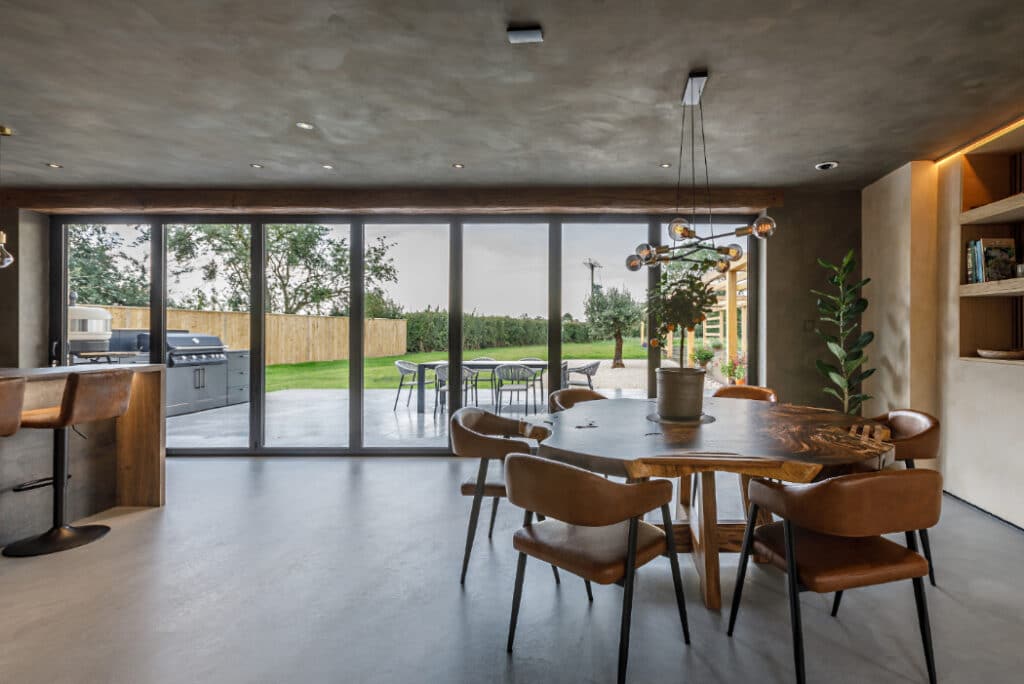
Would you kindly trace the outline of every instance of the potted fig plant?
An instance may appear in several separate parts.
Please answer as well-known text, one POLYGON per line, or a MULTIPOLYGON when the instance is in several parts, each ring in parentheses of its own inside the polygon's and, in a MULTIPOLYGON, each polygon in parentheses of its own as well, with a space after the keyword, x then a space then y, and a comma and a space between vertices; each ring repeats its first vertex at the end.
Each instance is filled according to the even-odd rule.
MULTIPOLYGON (((649 345, 664 348, 668 333, 684 329, 691 330, 705 320, 717 301, 716 294, 703 279, 703 269, 687 268, 682 270, 666 269, 658 283, 649 293, 648 309, 657 325, 649 345)), ((679 346, 679 368, 658 368, 657 373, 657 411, 659 416, 666 419, 687 420, 699 418, 702 412, 704 381, 706 370, 702 368, 686 368, 683 344, 679 346)))

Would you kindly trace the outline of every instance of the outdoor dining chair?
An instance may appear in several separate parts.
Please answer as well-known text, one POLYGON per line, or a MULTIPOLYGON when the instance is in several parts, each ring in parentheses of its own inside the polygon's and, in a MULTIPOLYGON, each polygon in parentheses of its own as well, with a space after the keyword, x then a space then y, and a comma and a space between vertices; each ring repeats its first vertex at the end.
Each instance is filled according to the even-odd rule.
MULTIPOLYGON (((396 360, 394 363, 400 375, 400 379, 394 404, 393 411, 397 409, 397 405, 403 389, 408 387, 408 393, 406 405, 409 405, 416 383, 416 378, 418 370, 417 364, 403 360, 396 360)), ((429 380, 425 382, 425 387, 432 387, 434 384, 434 380, 429 380)))
POLYGON ((567 387, 581 387, 585 386, 592 390, 594 389, 593 382, 593 378, 597 373, 600 365, 600 361, 594 361, 580 366, 566 369, 566 373, 568 378, 567 387), (583 375, 583 380, 572 380, 572 374, 583 375))
POLYGON ((508 395, 509 406, 513 399, 522 393, 523 397, 524 413, 529 413, 529 393, 533 391, 534 401, 534 412, 537 412, 537 389, 534 370, 521 364, 502 364, 497 367, 494 372, 496 384, 496 410, 500 415, 502 408, 504 395, 508 395))
MULTIPOLYGON (((493 369, 489 370, 477 370, 477 382, 485 382, 489 388, 491 393, 491 402, 494 403, 495 399, 495 379, 493 369)), ((470 362, 493 362, 497 360, 495 358, 482 356, 471 359, 470 362)))
MULTIPOLYGON (((436 413, 439 407, 443 410, 446 404, 450 367, 447 363, 435 367, 435 392, 434 413, 436 413)), ((463 395, 463 404, 468 405, 470 396, 474 397, 474 404, 478 404, 478 391, 477 372, 464 366, 463 365, 461 382, 463 395)))
MULTIPOLYGON (((544 389, 544 382, 543 378, 545 370, 544 368, 537 369, 531 368, 534 374, 535 382, 539 384, 540 394, 542 398, 546 395, 544 389)), ((544 363, 544 360, 538 357, 524 357, 519 360, 519 363, 525 364, 532 363, 544 363)))

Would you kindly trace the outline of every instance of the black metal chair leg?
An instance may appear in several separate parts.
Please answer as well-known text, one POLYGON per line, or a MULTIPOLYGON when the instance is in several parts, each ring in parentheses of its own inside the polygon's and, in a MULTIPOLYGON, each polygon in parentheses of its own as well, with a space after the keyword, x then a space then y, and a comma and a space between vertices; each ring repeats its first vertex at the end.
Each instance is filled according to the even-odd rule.
POLYGON ((661 509, 666 538, 666 550, 669 557, 679 614, 684 636, 684 643, 689 645, 690 639, 682 579, 678 561, 678 556, 676 548, 670 510, 666 503, 661 509))
POLYGON ((499 502, 500 497, 493 497, 492 502, 492 507, 489 526, 488 533, 488 539, 491 539, 493 535, 493 531, 495 523, 497 509, 499 502))
POLYGON ((464 584, 476 530, 486 478, 489 459, 483 458, 480 464, 472 505, 465 548, 464 558, 460 580, 460 584, 464 584))
POLYGON ((929 618, 923 582, 922 578, 913 578, 913 583, 917 608, 918 618, 930 684, 936 684, 936 675, 929 618))
POLYGON ((923 554, 928 562, 929 570, 929 579, 930 583, 933 587, 936 586, 936 582, 928 532, 926 529, 918 530, 918 534, 920 538, 923 554))
POLYGON ((839 609, 843 594, 843 591, 837 591, 835 594, 831 614, 832 617, 836 617, 839 609))
POLYGON ((638 530, 638 518, 631 518, 629 525, 627 552, 625 567, 623 602, 620 634, 618 668, 618 675, 617 680, 618 684, 624 684, 626 677, 631 619, 631 614, 634 584, 638 530))
POLYGON ((527 556, 525 553, 520 553, 518 560, 513 599, 508 638, 507 643, 507 652, 512 653, 519 610, 522 594, 523 585, 527 556))
POLYGON ((400 377, 400 382, 398 387, 393 409, 393 411, 397 409, 397 404, 400 398, 401 392, 403 388, 404 376, 400 377))
MULTIPOLYGON (((558 569, 555 565, 551 565, 551 566, 556 584, 560 585, 560 577, 558 569)), ((537 518, 539 522, 543 522, 545 520, 545 516, 541 514, 537 514, 537 518)))
POLYGON ((794 659, 797 684, 805 684, 806 679, 805 674, 801 619, 800 611, 798 570, 796 562, 794 536, 791 521, 783 520, 785 545, 787 560, 787 577, 791 619, 794 659))
POLYGON ((727 636, 732 637, 738 613, 747 567, 752 545, 753 534, 758 512, 758 505, 751 502, 749 510, 748 520, 744 535, 738 567, 737 578, 735 582, 729 621, 727 632, 727 636))
POLYGON ((584 580, 585 586, 586 591, 589 602, 593 602, 592 586, 589 580, 584 580))

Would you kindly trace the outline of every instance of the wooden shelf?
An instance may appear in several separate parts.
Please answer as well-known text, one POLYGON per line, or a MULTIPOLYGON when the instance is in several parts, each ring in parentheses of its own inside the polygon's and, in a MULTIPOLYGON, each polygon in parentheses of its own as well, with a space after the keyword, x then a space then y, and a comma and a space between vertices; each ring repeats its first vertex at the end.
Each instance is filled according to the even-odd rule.
POLYGON ((996 281, 967 284, 961 284, 959 287, 959 297, 986 297, 1009 296, 1024 296, 1024 278, 1013 278, 996 281))
POLYGON ((1020 366, 1024 367, 1024 360, 1013 360, 993 359, 989 359, 973 356, 962 356, 959 357, 961 361, 990 364, 999 364, 1020 366))
POLYGON ((1004 223, 1014 223, 1024 221, 1024 192, 962 212, 960 219, 961 225, 970 225, 1004 223))

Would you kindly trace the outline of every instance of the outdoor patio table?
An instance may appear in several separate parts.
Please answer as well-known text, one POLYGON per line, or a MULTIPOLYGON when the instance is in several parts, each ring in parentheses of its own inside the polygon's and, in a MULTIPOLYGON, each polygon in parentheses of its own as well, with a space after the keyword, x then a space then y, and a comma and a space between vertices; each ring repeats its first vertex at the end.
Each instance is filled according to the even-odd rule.
MULTIPOLYGON (((427 370, 434 370, 438 367, 450 363, 445 360, 419 362, 417 372, 417 413, 425 413, 426 394, 425 390, 426 374, 427 370)), ((545 361, 496 361, 463 361, 461 366, 474 370, 488 370, 492 371, 499 366, 509 364, 521 365, 536 370, 545 370, 550 365, 545 361)))
POLYGON ((565 411, 542 417, 553 433, 539 445, 539 455, 608 475, 638 480, 654 477, 693 479, 692 491, 681 491, 673 528, 678 553, 690 552, 699 575, 703 600, 708 609, 720 609, 719 552, 739 552, 745 527, 745 520, 718 520, 714 472, 719 471, 803 483, 812 481, 824 468, 868 462, 879 469, 892 459, 893 445, 877 438, 888 434, 880 424, 859 417, 819 408, 724 398, 704 398, 705 417, 701 422, 658 421, 655 400, 637 399, 613 399, 580 403, 565 411))

